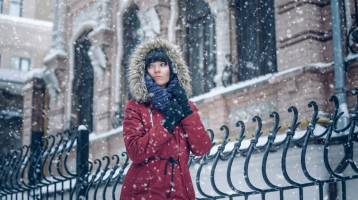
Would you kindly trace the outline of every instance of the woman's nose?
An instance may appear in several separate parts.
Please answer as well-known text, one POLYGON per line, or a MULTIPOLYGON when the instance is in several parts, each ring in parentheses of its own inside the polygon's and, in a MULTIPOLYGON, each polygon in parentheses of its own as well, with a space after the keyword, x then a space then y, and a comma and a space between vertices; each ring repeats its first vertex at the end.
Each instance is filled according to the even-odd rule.
POLYGON ((155 72, 160 72, 160 67, 159 66, 155 66, 155 72))

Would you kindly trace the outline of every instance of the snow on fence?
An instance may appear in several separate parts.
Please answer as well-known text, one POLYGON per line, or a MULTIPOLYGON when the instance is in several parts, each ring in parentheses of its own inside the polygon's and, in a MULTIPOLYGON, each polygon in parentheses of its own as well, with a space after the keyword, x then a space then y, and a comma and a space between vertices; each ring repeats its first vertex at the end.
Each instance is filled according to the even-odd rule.
MULTIPOLYGON (((338 130, 335 126, 343 114, 339 112, 338 99, 334 95, 329 99, 334 105, 334 110, 326 127, 318 125, 318 105, 312 101, 308 105, 313 111, 312 119, 304 131, 296 131, 299 125, 298 118, 298 110, 292 106, 288 110, 293 116, 291 125, 284 134, 278 134, 281 128, 279 114, 274 112, 269 115, 275 120, 274 126, 268 135, 262 135, 261 129, 262 125, 260 117, 254 117, 253 122, 257 123, 256 134, 250 139, 245 139, 245 124, 239 120, 236 125, 240 130, 235 141, 229 141, 230 131, 226 125, 222 126, 220 130, 225 131, 225 137, 220 144, 214 144, 214 131, 208 130, 214 146, 209 153, 200 157, 191 156, 188 163, 196 191, 196 199, 338 199, 355 199, 358 180, 357 151, 358 131, 358 100, 355 108, 346 127, 338 130)), ((55 136, 51 135, 41 140, 43 145, 31 146, 25 146, 7 155, 0 155, 0 199, 118 199, 120 194, 121 186, 127 168, 131 163, 125 151, 120 155, 107 156, 89 162, 88 148, 89 142, 88 131, 80 126, 79 128, 68 130, 55 136)), ((358 89, 354 89, 351 94, 358 96, 358 89)))

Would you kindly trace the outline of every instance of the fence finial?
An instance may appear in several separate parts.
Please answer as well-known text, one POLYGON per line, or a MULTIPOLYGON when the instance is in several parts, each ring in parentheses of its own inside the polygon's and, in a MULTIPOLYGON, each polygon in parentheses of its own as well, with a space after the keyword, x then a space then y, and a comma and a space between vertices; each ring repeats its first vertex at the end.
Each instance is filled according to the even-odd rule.
POLYGON ((79 131, 84 131, 89 129, 84 125, 79 125, 78 130, 79 131))

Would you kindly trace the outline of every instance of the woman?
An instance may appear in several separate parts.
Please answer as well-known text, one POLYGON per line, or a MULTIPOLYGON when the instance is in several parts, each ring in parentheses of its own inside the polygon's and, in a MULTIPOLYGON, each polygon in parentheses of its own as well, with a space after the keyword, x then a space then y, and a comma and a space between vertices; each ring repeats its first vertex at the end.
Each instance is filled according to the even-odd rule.
POLYGON ((171 43, 161 39, 152 39, 144 42, 136 48, 132 56, 129 71, 129 85, 133 99, 129 100, 126 107, 123 125, 123 135, 127 153, 133 162, 130 167, 125 177, 121 194, 121 200, 132 199, 196 199, 187 163, 189 158, 190 150, 194 155, 201 156, 207 153, 211 147, 211 142, 198 114, 198 110, 192 102, 188 101, 187 96, 191 93, 189 72, 178 48, 171 43))

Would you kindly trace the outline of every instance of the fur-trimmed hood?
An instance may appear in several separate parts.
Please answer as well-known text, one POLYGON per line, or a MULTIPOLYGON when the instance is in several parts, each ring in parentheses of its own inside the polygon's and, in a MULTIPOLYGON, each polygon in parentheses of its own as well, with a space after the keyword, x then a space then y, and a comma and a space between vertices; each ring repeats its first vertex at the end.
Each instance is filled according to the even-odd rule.
POLYGON ((133 98, 138 101, 144 102, 147 101, 148 95, 148 91, 145 82, 145 59, 147 54, 152 50, 156 48, 160 48, 164 50, 170 60, 171 60, 173 69, 177 75, 179 82, 180 86, 184 88, 186 92, 188 97, 191 95, 190 77, 188 68, 185 63, 181 52, 179 49, 179 47, 170 42, 163 39, 148 39, 143 42, 137 46, 132 55, 130 60, 129 72, 128 76, 129 84, 129 88, 133 98))

